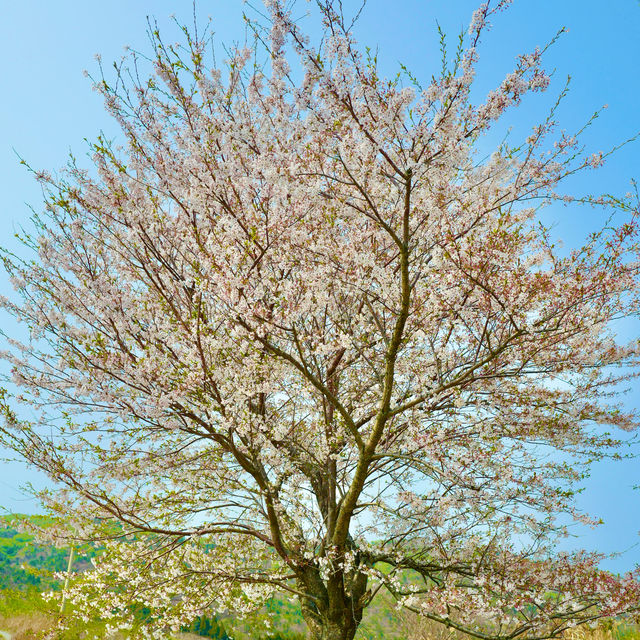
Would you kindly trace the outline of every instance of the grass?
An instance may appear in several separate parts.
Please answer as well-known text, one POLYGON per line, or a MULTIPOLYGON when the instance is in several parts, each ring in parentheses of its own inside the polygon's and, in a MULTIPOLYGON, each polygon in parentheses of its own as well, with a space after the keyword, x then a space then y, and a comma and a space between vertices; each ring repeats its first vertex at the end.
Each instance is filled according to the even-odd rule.
MULTIPOLYGON (((105 628, 103 623, 97 621, 86 623, 79 621, 74 621, 66 631, 57 630, 59 615, 56 603, 44 600, 41 594, 34 590, 3 590, 0 594, 0 629, 10 632, 13 640, 35 640, 39 638, 45 638, 53 640, 79 640, 97 635, 100 639, 105 636, 105 628)), ((119 639, 116 635, 112 640, 125 640, 123 635, 119 639)))

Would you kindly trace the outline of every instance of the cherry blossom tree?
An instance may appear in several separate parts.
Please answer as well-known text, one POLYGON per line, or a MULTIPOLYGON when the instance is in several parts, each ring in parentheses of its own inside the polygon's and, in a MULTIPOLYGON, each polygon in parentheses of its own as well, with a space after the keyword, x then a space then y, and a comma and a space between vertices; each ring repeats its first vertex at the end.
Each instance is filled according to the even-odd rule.
POLYGON ((265 0, 265 19, 250 25, 256 44, 234 49, 223 67, 209 64, 210 37, 185 31, 184 45, 166 46, 155 29, 152 77, 143 76, 144 60, 134 53, 114 78, 94 83, 122 131, 122 148, 101 137, 92 147, 94 167, 87 171, 73 160, 60 176, 38 173, 47 204, 23 239, 33 257, 3 256, 19 300, 2 303, 30 332, 25 343, 13 340, 7 354, 19 395, 5 396, 2 441, 48 475, 60 490, 40 495, 50 509, 64 515, 76 538, 100 540, 104 550, 93 569, 74 580, 68 596, 85 615, 95 613, 126 626, 133 601, 150 607, 149 635, 178 627, 207 609, 243 613, 261 606, 275 591, 298 598, 311 637, 320 640, 351 640, 375 594, 387 591, 402 607, 480 639, 553 636, 576 624, 635 610, 640 597, 637 573, 616 577, 598 568, 598 555, 554 551, 570 520, 590 521, 574 507, 573 492, 591 461, 617 455, 621 442, 606 430, 637 428, 638 418, 615 398, 638 369, 639 346, 618 344, 611 323, 638 313, 638 199, 566 195, 565 178, 599 167, 607 155, 588 153, 574 134, 558 130, 554 109, 523 141, 502 143, 487 157, 485 148, 506 112, 550 84, 539 49, 518 57, 513 71, 478 105, 471 98, 478 44, 492 16, 510 4, 505 0, 480 5, 453 61, 424 86, 407 71, 390 81, 381 76, 375 58, 359 48, 339 3, 318 0, 323 30, 319 46, 304 34, 282 0, 265 0), (601 209, 607 221, 577 249, 563 252, 540 220, 539 209, 571 202, 601 209))

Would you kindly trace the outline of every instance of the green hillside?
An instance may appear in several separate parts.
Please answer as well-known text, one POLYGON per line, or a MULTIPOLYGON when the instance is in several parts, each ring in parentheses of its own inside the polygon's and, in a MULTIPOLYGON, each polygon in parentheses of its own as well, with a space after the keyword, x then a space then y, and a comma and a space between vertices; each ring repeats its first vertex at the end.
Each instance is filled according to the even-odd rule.
POLYGON ((58 549, 50 545, 39 544, 31 534, 20 532, 16 522, 27 519, 40 526, 46 526, 51 520, 44 517, 38 516, 30 516, 13 515, 0 517, 0 589, 21 589, 34 588, 41 590, 55 588, 59 585, 53 577, 54 572, 66 570, 69 549, 58 549))

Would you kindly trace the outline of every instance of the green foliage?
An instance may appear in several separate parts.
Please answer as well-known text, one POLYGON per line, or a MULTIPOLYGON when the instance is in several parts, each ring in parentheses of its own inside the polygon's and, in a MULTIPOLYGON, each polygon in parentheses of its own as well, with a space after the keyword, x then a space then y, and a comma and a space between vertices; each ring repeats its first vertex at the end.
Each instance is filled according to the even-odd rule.
POLYGON ((45 633, 55 629, 55 635, 49 636, 58 640, 77 640, 83 637, 104 637, 105 627, 104 622, 95 620, 87 622, 80 619, 69 619, 68 629, 56 629, 59 617, 59 599, 46 600, 36 588, 32 588, 8 589, 0 590, 0 614, 1 628, 9 630, 20 638, 39 638, 45 633))
POLYGON ((235 640, 304 640, 306 636, 306 628, 298 600, 283 594, 270 597, 262 609, 241 619, 233 619, 225 620, 229 635, 235 640))
POLYGON ((623 623, 616 625, 613 629, 613 633, 616 640, 636 640, 640 639, 640 628, 638 625, 628 624, 623 623))
POLYGON ((0 617, 7 617, 15 615, 28 614, 42 610, 46 605, 40 593, 35 588, 29 589, 2 589, 0 592, 0 617))
MULTIPOLYGON (((53 576, 54 572, 66 571, 69 553, 69 548, 59 548, 37 542, 33 535, 19 531, 17 523, 26 520, 35 525, 45 527, 54 524, 54 520, 43 516, 28 516, 14 514, 0 517, 0 589, 15 589, 23 591, 33 589, 41 591, 61 588, 60 584, 53 576)), ((76 568, 86 566, 90 557, 94 556, 96 550, 84 545, 77 553, 76 568)))
POLYGON ((182 630, 187 631, 203 637, 212 638, 219 640, 232 640, 232 636, 228 635, 223 624, 215 617, 210 617, 205 615, 201 615, 192 622, 192 624, 182 630))
MULTIPOLYGON (((274 621, 274 625, 276 629, 296 629, 300 630, 305 628, 305 625, 300 605, 297 600, 293 600, 289 597, 274 595, 267 602, 265 606, 266 612, 274 621)), ((287 636, 287 638, 293 638, 293 636, 287 636)), ((277 640, 275 636, 272 640, 277 640)))
POLYGON ((283 596, 274 596, 268 600, 264 609, 242 619, 225 618, 224 621, 215 616, 202 615, 197 618, 182 630, 204 637, 219 640, 305 640, 304 623, 299 604, 283 596), (255 630, 267 627, 267 620, 269 625, 273 630, 269 632, 259 632, 255 630))
POLYGON ((36 588, 41 590, 55 587, 56 582, 51 575, 55 572, 66 569, 67 550, 55 548, 51 546, 38 544, 32 535, 20 532, 9 524, 15 517, 5 516, 0 519, 0 523, 3 527, 0 531, 0 588, 25 590, 36 588))
POLYGON ((303 633, 295 632, 282 632, 279 631, 265 635, 258 636, 255 640, 306 640, 307 636, 303 633))

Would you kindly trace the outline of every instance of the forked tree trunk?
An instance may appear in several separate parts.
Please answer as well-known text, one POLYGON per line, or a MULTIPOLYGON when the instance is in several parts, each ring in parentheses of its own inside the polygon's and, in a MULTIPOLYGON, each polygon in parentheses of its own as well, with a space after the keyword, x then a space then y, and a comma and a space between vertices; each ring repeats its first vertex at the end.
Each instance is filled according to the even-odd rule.
POLYGON ((301 598, 302 613, 309 631, 309 635, 312 640, 353 640, 358 627, 361 622, 364 608, 362 604, 367 584, 367 578, 365 574, 351 575, 346 581, 344 575, 336 575, 325 584, 320 578, 316 568, 308 570, 305 576, 305 585, 309 598, 301 598))
POLYGON ((303 614, 309 630, 309 635, 312 640, 353 640, 362 617, 362 611, 357 612, 344 611, 344 614, 338 620, 330 620, 326 618, 320 617, 315 613, 311 616, 306 615, 303 606, 303 614))

